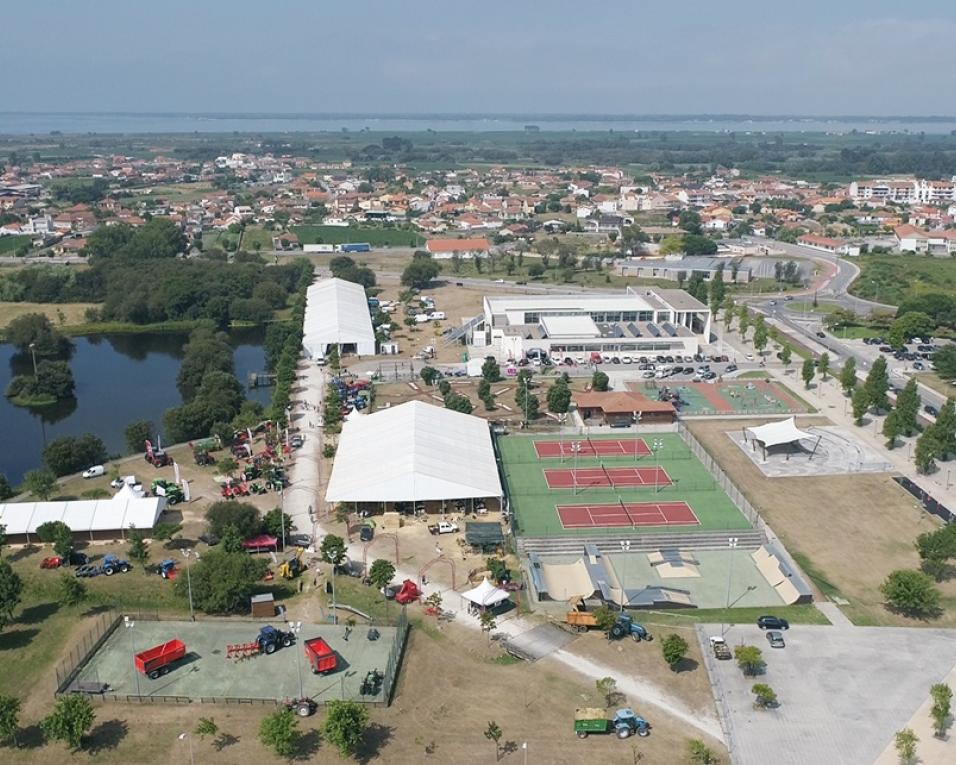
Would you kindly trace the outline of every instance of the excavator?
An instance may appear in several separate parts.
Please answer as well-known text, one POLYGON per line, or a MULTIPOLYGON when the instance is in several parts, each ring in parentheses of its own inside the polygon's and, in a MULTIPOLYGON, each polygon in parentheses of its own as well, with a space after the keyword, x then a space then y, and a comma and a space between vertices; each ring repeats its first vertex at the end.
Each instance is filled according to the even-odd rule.
POLYGON ((295 551, 278 567, 278 572, 281 577, 285 579, 292 579, 298 576, 304 568, 301 560, 304 552, 304 547, 296 547, 295 551))

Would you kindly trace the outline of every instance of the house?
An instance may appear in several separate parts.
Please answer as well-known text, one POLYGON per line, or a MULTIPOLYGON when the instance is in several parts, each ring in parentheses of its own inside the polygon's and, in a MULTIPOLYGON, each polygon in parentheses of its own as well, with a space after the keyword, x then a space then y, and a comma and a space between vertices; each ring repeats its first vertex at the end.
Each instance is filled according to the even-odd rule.
POLYGON ((676 410, 671 403, 649 399, 637 393, 628 391, 614 392, 593 392, 575 393, 572 400, 584 422, 597 421, 603 425, 628 425, 638 422, 642 424, 672 424, 676 418, 676 410))
POLYGON ((462 258, 486 257, 490 248, 488 240, 483 238, 443 239, 429 239, 426 243, 426 250, 436 259, 449 259, 456 255, 462 258))
POLYGON ((857 256, 860 254, 860 248, 858 244, 831 238, 814 234, 806 234, 797 238, 797 243, 810 248, 842 255, 857 256))
POLYGON ((956 255, 956 229, 926 231, 909 224, 896 227, 894 232, 897 238, 898 248, 902 251, 908 251, 933 255, 956 255))

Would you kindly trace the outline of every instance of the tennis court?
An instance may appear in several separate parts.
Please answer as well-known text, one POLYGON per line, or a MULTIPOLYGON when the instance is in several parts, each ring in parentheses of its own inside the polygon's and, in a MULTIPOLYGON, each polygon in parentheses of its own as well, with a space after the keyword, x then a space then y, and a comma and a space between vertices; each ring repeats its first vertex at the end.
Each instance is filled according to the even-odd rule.
POLYGON ((569 469, 544 469, 545 478, 550 489, 586 488, 591 487, 618 487, 663 486, 670 485, 672 482, 666 471, 660 467, 607 467, 601 466, 597 468, 569 469))
POLYGON ((659 503, 615 503, 588 505, 558 505, 556 509, 562 525, 566 529, 575 528, 641 526, 700 525, 698 518, 686 501, 659 503))
POLYGON ((651 450, 643 439, 591 439, 586 437, 582 438, 563 440, 550 440, 534 441, 534 447, 538 458, 601 457, 647 456, 651 454, 651 450))

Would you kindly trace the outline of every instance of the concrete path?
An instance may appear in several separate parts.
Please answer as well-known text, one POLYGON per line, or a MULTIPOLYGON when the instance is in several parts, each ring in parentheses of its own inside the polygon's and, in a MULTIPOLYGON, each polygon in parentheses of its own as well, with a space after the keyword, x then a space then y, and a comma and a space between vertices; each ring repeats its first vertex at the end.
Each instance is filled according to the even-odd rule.
POLYGON ((814 605, 816 609, 823 613, 834 627, 846 629, 852 629, 856 627, 853 624, 834 603, 830 602, 815 601, 814 605))

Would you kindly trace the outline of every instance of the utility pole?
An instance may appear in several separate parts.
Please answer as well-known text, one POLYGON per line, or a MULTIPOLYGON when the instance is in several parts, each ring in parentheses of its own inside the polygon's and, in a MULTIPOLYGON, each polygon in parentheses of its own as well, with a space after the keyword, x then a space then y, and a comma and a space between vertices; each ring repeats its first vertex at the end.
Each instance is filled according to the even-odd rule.
POLYGON ((625 606, 625 601, 627 600, 625 587, 627 558, 626 555, 630 552, 631 544, 630 540, 623 540, 619 542, 624 557, 622 564, 621 593, 621 604, 620 611, 623 613, 625 606))
MULTIPOLYGON (((739 538, 731 536, 728 540, 728 545, 730 558, 728 572, 728 580, 726 602, 726 609, 729 610, 730 604, 731 589, 734 558, 734 553, 738 544, 739 538)), ((722 623, 722 630, 721 635, 726 634, 726 613, 724 616, 724 623, 722 623)))

